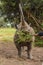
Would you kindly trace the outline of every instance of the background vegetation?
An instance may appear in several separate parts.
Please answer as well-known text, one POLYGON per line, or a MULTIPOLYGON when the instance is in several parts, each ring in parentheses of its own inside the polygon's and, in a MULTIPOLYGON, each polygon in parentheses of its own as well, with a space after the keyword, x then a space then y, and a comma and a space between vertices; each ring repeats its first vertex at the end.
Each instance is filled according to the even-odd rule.
POLYGON ((43 0, 0 0, 0 17, 3 17, 4 18, 4 22, 10 22, 10 23, 14 22, 15 23, 16 21, 16 25, 19 21, 20 23, 20 16, 19 3, 23 4, 22 5, 23 10, 25 19, 29 24, 31 21, 32 27, 34 24, 34 28, 35 27, 38 29, 42 29, 43 25, 43 0))
MULTIPOLYGON (((39 32, 39 31, 43 31, 43 0, 0 0, 0 27, 2 27, 2 28, 0 28, 0 36, 3 37, 3 39, 6 39, 6 37, 7 37, 7 40, 9 36, 9 40, 11 38, 11 40, 15 31, 14 28, 13 29, 11 27, 14 27, 15 26, 15 24, 17 25, 21 20, 20 20, 20 9, 19 9, 19 3, 21 3, 22 4, 23 11, 25 19, 28 23, 31 23, 31 26, 35 29, 35 32, 37 32, 38 31, 39 32), (9 29, 7 28, 6 27, 10 27, 9 29), (8 37, 7 37, 7 34, 8 34, 8 37), (10 34, 11 34, 11 37, 10 37, 10 34), (5 27, 3 28, 3 27, 5 27)), ((40 45, 43 46, 43 40, 41 40, 38 38, 38 43, 35 44, 40 46, 40 45), (40 40, 40 41, 39 40, 40 40)))
MULTIPOLYGON (((12 28, 0 28, 0 41, 9 42, 13 42, 14 35, 16 31, 16 29, 12 28)), ((36 41, 34 44, 36 46, 43 47, 43 40, 42 40, 38 37, 37 36, 36 41)))

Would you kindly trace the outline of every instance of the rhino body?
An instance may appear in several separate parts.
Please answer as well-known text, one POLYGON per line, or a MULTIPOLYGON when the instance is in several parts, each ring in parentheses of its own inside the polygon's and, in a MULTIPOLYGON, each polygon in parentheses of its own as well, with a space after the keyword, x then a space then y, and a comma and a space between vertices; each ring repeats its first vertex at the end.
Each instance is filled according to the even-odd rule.
MULTIPOLYGON (((31 41, 27 41, 23 42, 21 41, 19 44, 16 40, 20 37, 19 36, 16 32, 15 34, 14 38, 14 42, 18 51, 19 58, 20 56, 21 58, 21 53, 22 47, 26 46, 27 48, 27 54, 29 59, 30 57, 30 53, 32 45, 32 41, 34 44, 35 38, 34 36, 32 36, 32 40, 31 41)), ((18 31, 21 30, 19 31, 23 30, 28 32, 33 35, 35 34, 34 29, 29 25, 28 24, 25 20, 25 18, 23 12, 21 3, 19 3, 20 14, 21 18, 20 16, 21 22, 17 25, 17 29, 18 31)))
POLYGON ((16 40, 19 39, 19 35, 16 33, 14 37, 14 42, 16 47, 18 51, 18 56, 21 57, 21 52, 23 47, 24 48, 25 45, 27 48, 27 54, 28 56, 26 57, 30 58, 30 54, 32 43, 32 41, 27 41, 18 43, 16 40))
MULTIPOLYGON (((23 30, 31 34, 31 35, 33 35, 31 39, 31 41, 20 42, 20 43, 16 42, 17 39, 19 39, 19 35, 17 33, 15 33, 15 36, 14 36, 14 42, 18 51, 18 56, 21 57, 21 51, 22 51, 22 47, 26 46, 27 47, 27 55, 28 55, 28 58, 31 58, 30 53, 31 52, 31 48, 32 48, 32 43, 34 43, 35 42, 35 36, 34 36, 35 33, 33 28, 30 25, 27 24, 26 20, 25 22, 20 22, 20 24, 17 26, 18 29, 17 30, 19 31, 20 30, 20 31, 23 30)), ((17 32, 17 31, 16 32, 17 32)))

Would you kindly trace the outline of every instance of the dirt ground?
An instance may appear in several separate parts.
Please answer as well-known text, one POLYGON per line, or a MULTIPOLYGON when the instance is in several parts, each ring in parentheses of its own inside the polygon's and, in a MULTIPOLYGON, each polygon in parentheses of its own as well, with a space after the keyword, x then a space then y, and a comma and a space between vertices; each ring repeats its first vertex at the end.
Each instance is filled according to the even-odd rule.
POLYGON ((43 65, 43 48, 36 47, 32 49, 32 53, 33 59, 27 59, 27 55, 25 50, 22 51, 22 58, 19 58, 17 54, 17 50, 14 44, 15 43, 8 42, 4 43, 6 42, 1 42, 0 40, 0 65, 27 65, 25 64, 30 65, 43 65))

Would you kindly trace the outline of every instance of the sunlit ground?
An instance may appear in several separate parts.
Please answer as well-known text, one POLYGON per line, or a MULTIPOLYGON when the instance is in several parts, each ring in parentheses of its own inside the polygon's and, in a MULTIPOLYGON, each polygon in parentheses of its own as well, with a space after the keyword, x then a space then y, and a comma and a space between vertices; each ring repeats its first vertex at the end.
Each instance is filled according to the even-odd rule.
POLYGON ((13 28, 0 28, 0 40, 7 41, 13 41, 13 38, 16 30, 13 28))

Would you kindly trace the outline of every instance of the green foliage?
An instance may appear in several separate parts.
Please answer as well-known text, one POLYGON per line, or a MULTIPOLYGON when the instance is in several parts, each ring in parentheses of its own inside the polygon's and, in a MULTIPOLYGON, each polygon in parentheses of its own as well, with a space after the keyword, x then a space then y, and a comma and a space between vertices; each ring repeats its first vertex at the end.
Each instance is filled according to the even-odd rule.
POLYGON ((0 1, 2 5, 1 7, 0 5, 3 15, 6 15, 6 19, 7 19, 12 22, 14 19, 15 16, 16 18, 19 17, 19 14, 18 9, 19 11, 18 7, 19 9, 18 4, 17 2, 19 1, 13 0, 2 0, 0 1))
MULTIPOLYGON (((10 20, 14 19, 15 16, 17 19, 17 15, 19 19, 19 5, 18 7, 20 0, 0 0, 1 2, 0 6, 2 9, 4 14, 6 14, 8 19, 12 19, 10 20), (13 16, 12 14, 13 12, 13 16)), ((43 0, 21 0, 23 5, 23 10, 30 10, 33 14, 34 15, 38 18, 40 18, 40 20, 43 16, 43 0)))
POLYGON ((43 47, 43 40, 41 39, 39 38, 41 37, 36 37, 36 41, 35 46, 43 47))
POLYGON ((4 18, 3 17, 0 17, 0 27, 3 27, 4 23, 5 25, 4 18))
POLYGON ((24 31, 18 31, 15 33, 19 36, 18 37, 16 40, 17 43, 24 42, 28 42, 32 41, 32 35, 29 34, 29 32, 27 32, 23 30, 24 31))
MULTIPOLYGON (((9 22, 13 22, 13 21, 17 23, 20 22, 20 11, 19 11, 19 3, 22 3, 22 8, 23 8, 24 16, 25 16, 25 19, 27 22, 30 21, 31 22, 31 21, 33 22, 32 19, 29 18, 31 20, 28 20, 28 18, 27 18, 28 16, 27 17, 25 12, 27 11, 30 12, 35 17, 39 20, 41 21, 43 20, 43 0, 0 0, 0 10, 1 12, 0 13, 2 13, 1 15, 3 16, 3 15, 6 15, 6 17, 5 17, 5 21, 7 21, 8 22, 9 21, 9 22), (14 18, 16 18, 16 21, 14 21, 14 18), (22 1, 20 2, 20 1, 22 1), (17 20, 18 20, 18 21, 17 20)), ((37 22, 40 23, 41 26, 41 22, 37 22)), ((29 14, 27 13, 27 14, 29 14)), ((35 25, 34 25, 35 26, 35 25)))

